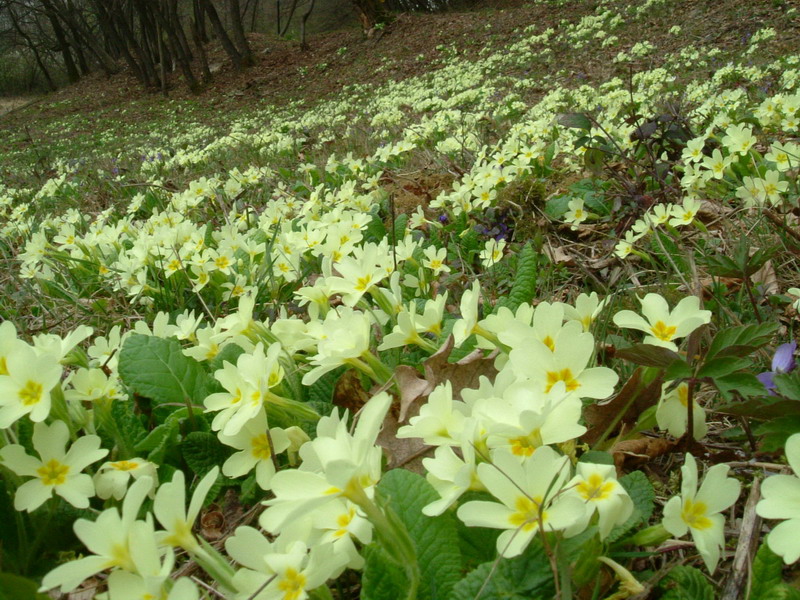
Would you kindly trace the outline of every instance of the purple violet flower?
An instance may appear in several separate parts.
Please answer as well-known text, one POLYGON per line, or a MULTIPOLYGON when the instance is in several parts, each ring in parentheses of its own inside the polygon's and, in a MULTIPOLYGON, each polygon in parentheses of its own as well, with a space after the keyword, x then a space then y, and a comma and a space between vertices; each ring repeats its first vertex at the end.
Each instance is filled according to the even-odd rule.
POLYGON ((797 364, 794 358, 794 354, 797 348, 797 342, 793 341, 779 346, 774 354, 771 365, 772 371, 762 373, 756 376, 768 391, 770 395, 775 395, 776 386, 774 382, 774 376, 780 374, 787 373, 793 370, 797 364))

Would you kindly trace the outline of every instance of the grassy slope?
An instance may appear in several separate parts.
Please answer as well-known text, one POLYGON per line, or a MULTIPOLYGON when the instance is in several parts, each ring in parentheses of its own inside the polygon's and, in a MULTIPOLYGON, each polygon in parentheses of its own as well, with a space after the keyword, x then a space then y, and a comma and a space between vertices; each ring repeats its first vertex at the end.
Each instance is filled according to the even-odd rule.
MULTIPOLYGON (((203 214, 189 211, 193 220, 221 232, 227 209, 262 211, 269 197, 311 196, 302 173, 307 164, 327 189, 339 190, 356 177, 344 167, 331 166, 332 177, 323 174, 331 156, 362 158, 399 139, 423 139, 408 156, 386 168, 379 181, 408 213, 420 206, 433 218, 430 202, 481 161, 477 148, 447 153, 436 148, 451 136, 465 142, 474 133, 495 157, 528 123, 539 128, 558 111, 594 109, 595 89, 601 86, 621 104, 635 94, 647 111, 664 110, 663 99, 678 100, 689 82, 706 82, 731 60, 744 66, 722 82, 720 89, 740 90, 748 99, 737 118, 776 88, 782 75, 775 68, 751 82, 747 72, 796 51, 797 21, 784 16, 791 3, 672 0, 646 3, 611 0, 603 2, 538 2, 505 9, 486 8, 466 13, 427 16, 401 15, 379 39, 363 40, 359 31, 342 31, 314 38, 311 52, 301 53, 293 44, 266 37, 254 38, 260 64, 243 74, 224 70, 201 97, 187 97, 177 83, 169 100, 141 92, 129 78, 93 79, 0 119, 0 183, 15 190, 2 224, 14 224, 14 208, 25 203, 38 222, 71 208, 93 215, 107 209, 123 209, 144 188, 159 209, 203 177, 226 177, 236 168, 267 166, 275 172, 229 205, 211 206, 203 214), (77 186, 33 199, 35 191, 60 172, 69 172, 77 186), (643 41, 652 43, 654 49, 628 62, 616 63, 615 56, 643 41), (752 34, 769 26, 778 33, 746 56, 752 34), (676 79, 644 77, 665 64, 676 79), (548 40, 534 38, 553 28, 548 40), (610 35, 617 42, 602 47, 610 35)), ((542 213, 543 199, 556 196, 585 175, 575 151, 559 156, 553 171, 533 188, 505 187, 499 211, 478 212, 470 224, 490 228, 505 220, 513 228, 510 237, 515 249, 530 239, 554 260, 543 270, 537 300, 570 299, 582 290, 651 286, 655 289, 710 287, 704 268, 681 264, 673 269, 666 251, 654 262, 618 262, 611 254, 619 235, 618 222, 601 222, 574 232, 542 213)), ((102 331, 140 316, 153 317, 148 308, 101 284, 79 288, 84 298, 44 298, 28 280, 19 280, 15 255, 23 251, 27 238, 9 226, 3 238, 2 315, 17 320, 23 333, 71 329, 78 323, 90 323, 102 331)), ((731 243, 745 232, 752 244, 777 248, 772 275, 762 273, 762 284, 774 278, 779 292, 797 281, 798 246, 768 223, 738 210, 732 190, 716 187, 706 193, 716 209, 703 217, 712 234, 701 242, 709 252, 730 252, 731 243)), ((723 300, 707 297, 721 318, 750 323, 757 315, 731 279, 723 300)), ((481 277, 488 295, 507 292, 509 269, 481 277)), ((456 298, 475 274, 466 269, 447 280, 456 298)), ((776 307, 761 303, 768 316, 786 323, 793 314, 784 301, 776 307)), ((217 299, 210 309, 217 316, 233 311, 233 303, 217 299)), ((669 467, 656 465, 653 478, 669 479, 669 467)), ((721 450, 738 458, 739 437, 721 450)), ((688 112, 705 98, 684 99, 682 110, 688 112)), ((791 139, 792 133, 769 131, 770 138, 791 139)), ((719 432, 732 427, 721 418, 715 425, 719 432)), ((637 216, 635 206, 623 215, 629 220, 637 216)), ((148 209, 136 214, 144 222, 148 209)), ((791 324, 782 333, 792 335, 791 324)))

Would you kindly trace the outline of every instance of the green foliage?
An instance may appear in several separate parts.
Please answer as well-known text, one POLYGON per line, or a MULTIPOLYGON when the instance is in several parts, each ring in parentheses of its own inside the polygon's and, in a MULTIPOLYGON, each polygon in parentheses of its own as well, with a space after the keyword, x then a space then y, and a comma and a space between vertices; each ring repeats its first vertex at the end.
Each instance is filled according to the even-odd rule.
POLYGON ((749 600, 797 600, 800 596, 800 591, 784 583, 782 577, 783 559, 771 551, 767 544, 763 543, 753 559, 749 600))
POLYGON ((659 583, 659 589, 663 590, 662 600, 715 600, 714 588, 701 571, 692 567, 680 565, 672 568, 669 572, 659 583))
POLYGON ((423 507, 439 498, 438 494, 423 477, 403 469, 395 469, 388 472, 382 479, 378 486, 379 493, 388 500, 389 505, 405 526, 415 546, 421 575, 421 583, 417 598, 433 600, 447 598, 453 587, 461 578, 461 560, 455 518, 452 514, 448 513, 435 517, 429 517, 421 513, 423 507))
POLYGON ((120 353, 119 370, 121 379, 132 392, 152 400, 158 404, 166 403, 181 404, 194 403, 199 405, 207 395, 212 382, 198 361, 182 353, 180 343, 175 339, 167 339, 137 334, 132 334, 125 342, 120 353))
POLYGON ((180 444, 181 453, 187 464, 198 477, 202 477, 215 466, 221 466, 231 453, 231 449, 221 443, 215 434, 202 431, 193 431, 188 434, 180 444))
POLYGON ((36 582, 14 574, 6 573, 0 573, 0 600, 48 600, 49 596, 37 592, 39 586, 36 582))
POLYGON ((633 502, 634 508, 632 513, 626 522, 613 528, 606 539, 610 543, 617 541, 640 525, 647 523, 652 515, 654 508, 655 494, 652 485, 646 475, 640 471, 635 471, 620 478, 620 483, 627 491, 633 502))
POLYGON ((522 555, 509 559, 498 558, 480 565, 460 581, 454 588, 449 600, 473 600, 477 598, 484 600, 528 600, 532 598, 551 598, 554 591, 553 576, 547 556, 539 540, 534 540, 522 555))
POLYGON ((517 270, 513 285, 509 294, 505 297, 500 299, 496 305, 498 309, 504 306, 515 312, 522 303, 531 302, 535 295, 539 271, 539 255, 533 248, 532 243, 527 243, 520 252, 518 257, 517 270))
POLYGON ((776 323, 763 323, 730 327, 720 330, 712 340, 705 357, 706 361, 716 357, 734 356, 741 357, 746 357, 767 344, 780 325, 776 323))

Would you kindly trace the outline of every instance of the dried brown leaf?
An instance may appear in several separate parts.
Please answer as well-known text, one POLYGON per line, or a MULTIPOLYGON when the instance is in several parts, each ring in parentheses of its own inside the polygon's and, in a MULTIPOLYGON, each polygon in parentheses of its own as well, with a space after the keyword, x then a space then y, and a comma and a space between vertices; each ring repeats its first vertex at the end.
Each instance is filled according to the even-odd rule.
POLYGON ((337 381, 334 390, 332 402, 336 406, 349 410, 351 414, 356 414, 364 405, 368 401, 370 397, 366 390, 362 386, 358 372, 352 369, 345 372, 337 381))
POLYGON ((608 432, 613 435, 621 426, 634 424, 644 410, 655 404, 660 398, 663 381, 663 375, 645 386, 642 381, 644 369, 640 367, 636 369, 614 398, 607 401, 595 403, 586 407, 584 413, 588 431, 582 436, 582 440, 590 445, 594 445, 618 417, 619 413, 624 411, 613 431, 608 432))
POLYGON ((780 294, 780 287, 774 267, 771 260, 769 260, 764 263, 760 269, 751 275, 751 280, 753 284, 760 287, 763 294, 768 295, 780 294))
POLYGON ((619 473, 629 471, 671 451, 677 445, 678 441, 655 437, 643 437, 635 439, 621 441, 614 444, 611 449, 615 465, 619 473))

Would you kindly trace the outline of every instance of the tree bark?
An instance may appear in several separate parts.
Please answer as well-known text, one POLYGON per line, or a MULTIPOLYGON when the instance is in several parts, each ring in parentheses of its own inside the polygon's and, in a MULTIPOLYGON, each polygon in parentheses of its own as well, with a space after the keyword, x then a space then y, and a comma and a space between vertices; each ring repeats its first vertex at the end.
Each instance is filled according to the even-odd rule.
MULTIPOLYGON (((66 69, 69 82, 74 83, 80 79, 81 74, 79 73, 63 28, 49 0, 42 0, 44 11, 51 25, 66 69)), ((10 5, 8 10, 11 11, 10 5)))
POLYGON ((17 32, 25 41, 32 52, 37 65, 46 79, 48 86, 51 91, 55 91, 56 87, 43 61, 38 49, 30 37, 19 24, 18 20, 11 6, 8 6, 8 13, 11 19, 14 28, 17 32))
POLYGON ((211 0, 200 0, 212 26, 223 47, 237 69, 241 70, 244 66, 241 54, 228 36, 216 10, 211 0))
POLYGON ((305 38, 306 30, 306 23, 314 8, 315 0, 311 0, 310 6, 306 12, 301 19, 300 34, 301 46, 301 50, 307 50, 306 37, 305 38))
POLYGON ((252 53, 244 32, 241 10, 239 0, 227 0, 228 11, 229 19, 231 23, 231 30, 233 39, 242 57, 242 62, 244 66, 250 66, 254 63, 252 53))

